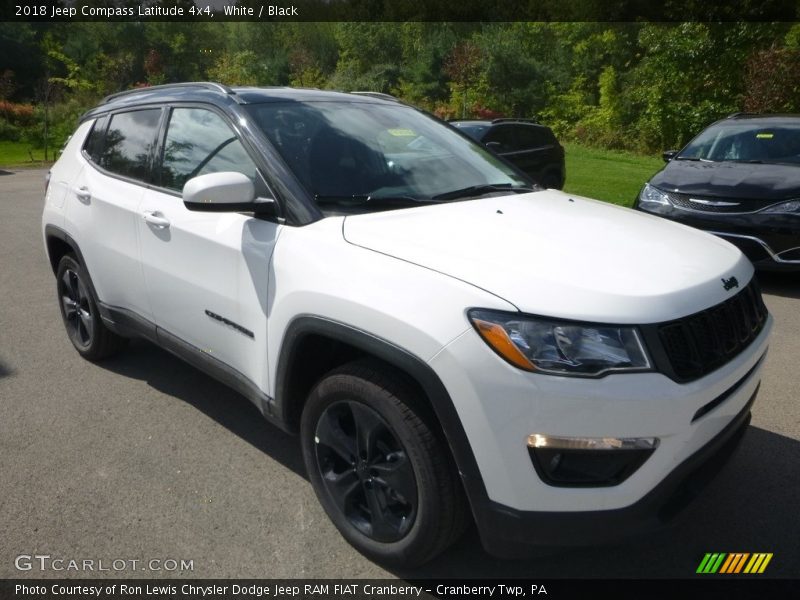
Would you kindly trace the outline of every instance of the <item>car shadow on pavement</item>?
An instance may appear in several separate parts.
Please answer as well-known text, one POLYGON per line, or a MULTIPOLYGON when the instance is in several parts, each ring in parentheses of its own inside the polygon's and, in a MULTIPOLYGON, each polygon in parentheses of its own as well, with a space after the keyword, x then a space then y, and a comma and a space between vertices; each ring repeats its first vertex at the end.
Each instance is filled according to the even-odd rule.
POLYGON ((9 366, 4 362, 0 358, 0 379, 14 374, 14 369, 9 366))
MULTIPOLYGON (((656 533, 613 546, 539 552, 535 559, 499 560, 483 551, 475 526, 471 527, 460 541, 434 561, 414 570, 389 569, 397 576, 411 580, 422 578, 538 578, 593 577, 627 578, 692 577, 705 552, 773 552, 774 556, 767 574, 772 576, 793 577, 800 575, 800 522, 797 518, 797 508, 800 504, 797 466, 800 462, 800 442, 751 425, 740 447, 719 475, 684 512, 672 526, 656 533)), ((290 470, 307 479, 298 439, 267 423, 248 400, 177 358, 145 341, 134 340, 126 352, 100 364, 115 373, 144 381, 154 388, 191 405, 290 470)))
POLYGON ((797 508, 800 504, 800 490, 797 467, 800 462, 800 441, 755 427, 750 427, 739 449, 722 471, 671 526, 656 533, 613 546, 542 552, 536 557, 523 560, 498 560, 482 550, 476 529, 472 527, 461 541, 433 562, 412 571, 393 571, 400 577, 411 580, 421 578, 565 578, 588 577, 631 578, 692 577, 706 552, 773 552, 774 557, 767 571, 766 576, 797 578, 800 574, 800 521, 797 517, 797 508))
POLYGON ((800 299, 800 273, 787 272, 783 273, 779 272, 763 272, 758 274, 758 280, 763 292, 768 294, 790 298, 800 299))
POLYGON ((256 407, 244 397, 178 358, 146 341, 137 339, 132 340, 128 348, 119 355, 97 364, 115 373, 146 382, 155 389, 189 404, 298 475, 307 479, 298 438, 288 434, 266 421, 256 407))

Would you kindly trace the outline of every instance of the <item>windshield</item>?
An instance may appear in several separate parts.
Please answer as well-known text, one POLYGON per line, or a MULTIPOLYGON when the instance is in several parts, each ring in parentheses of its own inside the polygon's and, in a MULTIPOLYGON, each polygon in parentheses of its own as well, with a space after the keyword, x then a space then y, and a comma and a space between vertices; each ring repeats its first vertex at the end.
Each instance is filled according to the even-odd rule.
POLYGON ((255 122, 270 140, 299 180, 324 210, 332 203, 368 205, 370 200, 400 200, 408 204, 429 201, 441 202, 499 192, 503 188, 529 190, 531 183, 481 146, 466 139, 435 120, 407 106, 362 102, 310 101, 306 102, 271 102, 247 107, 255 122))
POLYGON ((705 130, 687 145, 676 158, 687 160, 732 161, 767 163, 800 164, 800 122, 777 119, 773 122, 731 121, 714 125, 705 130))

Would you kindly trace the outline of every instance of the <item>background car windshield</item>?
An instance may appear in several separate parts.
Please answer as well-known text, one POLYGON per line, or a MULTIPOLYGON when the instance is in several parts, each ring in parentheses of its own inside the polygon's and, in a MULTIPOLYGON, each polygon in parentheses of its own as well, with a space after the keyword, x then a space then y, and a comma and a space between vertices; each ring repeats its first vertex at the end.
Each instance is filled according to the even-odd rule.
POLYGON ((800 121, 796 122, 784 121, 762 122, 733 122, 718 124, 710 127, 693 140, 678 156, 679 159, 695 159, 715 161, 734 161, 795 164, 800 166, 800 121))
POLYGON ((510 186, 529 186, 530 182, 479 145, 464 138, 436 121, 409 107, 365 102, 279 102, 248 106, 255 121, 274 145, 300 181, 315 198, 384 197, 410 197, 421 200, 471 186, 491 185, 510 186))
POLYGON ((480 140, 489 128, 487 125, 480 125, 458 122, 460 123, 453 123, 451 124, 475 140, 480 140))

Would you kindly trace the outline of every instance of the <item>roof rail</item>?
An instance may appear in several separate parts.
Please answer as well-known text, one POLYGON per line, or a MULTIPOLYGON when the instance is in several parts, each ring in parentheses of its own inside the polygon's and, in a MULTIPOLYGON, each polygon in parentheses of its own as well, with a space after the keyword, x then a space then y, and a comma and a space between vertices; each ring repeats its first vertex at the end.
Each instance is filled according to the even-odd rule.
POLYGON ((386 93, 370 91, 350 91, 351 94, 361 95, 374 97, 391 101, 400 102, 400 100, 394 96, 386 93))
POLYGON ((236 101, 236 92, 231 88, 222 84, 213 82, 183 82, 181 83, 175 83, 135 88, 111 94, 105 97, 100 104, 104 104, 121 97, 131 94, 145 92, 153 90, 167 90, 171 88, 200 87, 220 92, 234 97, 236 101))
POLYGON ((745 116, 756 116, 760 113, 746 112, 734 112, 736 113, 732 113, 726 117, 726 119, 735 118, 745 116))
POLYGON ((500 118, 496 118, 491 121, 494 125, 495 123, 510 122, 525 122, 537 124, 540 122, 535 118, 521 118, 505 117, 500 118))

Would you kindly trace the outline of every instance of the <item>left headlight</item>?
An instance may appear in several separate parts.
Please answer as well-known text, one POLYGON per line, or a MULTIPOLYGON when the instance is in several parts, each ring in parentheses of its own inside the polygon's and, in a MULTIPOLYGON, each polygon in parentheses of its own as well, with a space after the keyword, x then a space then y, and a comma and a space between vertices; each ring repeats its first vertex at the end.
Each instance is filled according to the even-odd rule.
POLYGON ((567 322, 480 309, 473 309, 468 312, 469 318, 476 330, 487 344, 504 359, 516 367, 533 372, 572 376, 595 377, 611 371, 639 371, 650 370, 651 364, 637 329, 633 327, 567 322))

